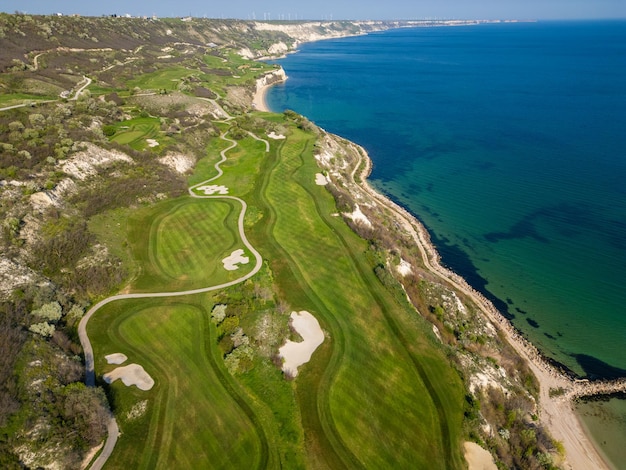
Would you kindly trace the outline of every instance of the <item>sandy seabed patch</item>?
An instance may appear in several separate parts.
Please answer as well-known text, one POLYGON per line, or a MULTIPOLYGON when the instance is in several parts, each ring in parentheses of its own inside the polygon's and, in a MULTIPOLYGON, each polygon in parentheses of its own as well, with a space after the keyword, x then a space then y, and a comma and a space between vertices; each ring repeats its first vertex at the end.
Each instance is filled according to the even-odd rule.
POLYGON ((227 257, 222 260, 225 270, 231 271, 235 270, 239 268, 238 264, 249 264, 249 257, 243 256, 245 250, 241 249, 233 251, 231 255, 227 257))
POLYGON ((497 470, 497 467, 494 462, 492 455, 486 450, 474 442, 464 442, 465 458, 467 462, 469 470, 497 470))
POLYGON ((328 184, 328 179, 321 173, 317 173, 315 177, 315 181, 316 185, 323 186, 328 184))
POLYGON ((128 358, 125 354, 121 353, 115 353, 107 355, 106 354, 105 359, 106 359, 108 364, 121 364, 125 362, 128 358))
POLYGON ((141 390, 146 391, 151 389, 154 385, 154 381, 141 365, 135 364, 130 364, 130 365, 117 368, 110 372, 103 375, 105 381, 110 384, 116 380, 121 379, 125 386, 130 386, 135 385, 141 390))
POLYGON ((317 320, 313 315, 306 311, 294 312, 291 313, 291 325, 298 334, 303 338, 303 342, 295 342, 288 340, 279 350, 279 354, 284 360, 282 371, 289 374, 293 377, 297 377, 298 367, 308 362, 313 353, 324 340, 324 334, 317 320))

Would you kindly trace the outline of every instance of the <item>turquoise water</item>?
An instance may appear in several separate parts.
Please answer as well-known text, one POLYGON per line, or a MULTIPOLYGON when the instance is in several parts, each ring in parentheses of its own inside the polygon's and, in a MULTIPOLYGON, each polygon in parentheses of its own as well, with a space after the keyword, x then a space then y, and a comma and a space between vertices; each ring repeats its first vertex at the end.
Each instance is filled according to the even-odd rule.
POLYGON ((626 21, 504 24, 461 27, 401 29, 365 36, 305 44, 298 53, 279 61, 290 80, 269 90, 268 105, 274 110, 294 109, 326 129, 365 146, 374 162, 373 185, 410 210, 427 226, 444 262, 489 297, 504 314, 547 355, 581 376, 610 377, 626 375, 626 294, 624 278, 626 263, 626 21))
MULTIPOLYGON (((381 191, 411 211, 427 226, 444 262, 478 288, 545 354, 580 376, 592 378, 626 376, 626 104, 626 21, 510 24, 397 30, 365 36, 305 44, 300 52, 280 61, 290 79, 270 90, 267 104, 277 112, 289 108, 305 115, 325 129, 365 146, 375 165, 370 181, 381 191)), ((614 398, 609 401, 578 405, 579 413, 597 443, 617 468, 625 468, 626 400, 614 398)))

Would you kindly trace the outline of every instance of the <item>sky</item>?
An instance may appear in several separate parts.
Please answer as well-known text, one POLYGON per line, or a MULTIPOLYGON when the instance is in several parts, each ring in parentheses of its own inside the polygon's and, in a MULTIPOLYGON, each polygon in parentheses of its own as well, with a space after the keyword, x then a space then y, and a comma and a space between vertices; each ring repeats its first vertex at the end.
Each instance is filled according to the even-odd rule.
POLYGON ((418 19, 431 18, 480 19, 573 19, 626 18, 626 0, 389 0, 317 0, 302 2, 291 0, 112 0, 97 2, 86 0, 0 0, 0 11, 11 13, 18 11, 31 14, 74 13, 86 16, 119 15, 172 17, 189 16, 216 18, 232 18, 266 20, 325 19, 351 19, 355 20, 372 19, 418 19))

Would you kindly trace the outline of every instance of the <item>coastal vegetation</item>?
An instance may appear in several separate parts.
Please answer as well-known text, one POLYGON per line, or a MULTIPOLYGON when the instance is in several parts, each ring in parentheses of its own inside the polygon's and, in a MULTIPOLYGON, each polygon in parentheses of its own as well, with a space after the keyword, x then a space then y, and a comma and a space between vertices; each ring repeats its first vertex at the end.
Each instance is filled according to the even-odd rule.
MULTIPOLYGON (((392 207, 366 190, 368 160, 360 147, 327 133, 293 111, 267 113, 251 109, 256 82, 276 67, 246 58, 268 56, 276 43, 292 49, 295 39, 282 30, 239 21, 35 17, 27 15, 0 15, 0 35, 7 44, 0 53, 1 260, 4 299, 0 316, 0 465, 5 468, 62 466, 75 469, 98 453, 112 411, 121 433, 106 467, 382 468, 393 462, 397 468, 465 468, 461 442, 470 439, 491 450, 501 467, 553 468, 562 460, 562 450, 536 421, 538 386, 532 372, 470 298, 434 273, 392 207), (310 311, 324 331, 324 341, 295 378, 284 372, 278 350, 287 340, 301 341, 288 322, 291 311, 310 311), (117 297, 90 314, 87 332, 94 350, 95 387, 86 387, 78 325, 86 310, 119 291, 136 298, 117 297), (146 390, 102 377, 120 366, 105 357, 118 354, 143 367, 155 384, 146 390)), ((323 30, 334 35, 362 33, 374 25, 337 22, 323 30)))

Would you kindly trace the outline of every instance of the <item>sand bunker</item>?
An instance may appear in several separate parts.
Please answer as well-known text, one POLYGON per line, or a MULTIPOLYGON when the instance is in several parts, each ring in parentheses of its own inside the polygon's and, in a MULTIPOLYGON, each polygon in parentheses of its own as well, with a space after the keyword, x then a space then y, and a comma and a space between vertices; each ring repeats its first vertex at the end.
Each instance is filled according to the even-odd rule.
POLYGON ((203 186, 196 188, 200 191, 202 191, 207 195, 218 194, 223 195, 227 195, 229 191, 227 187, 222 185, 205 185, 207 186, 203 186))
POLYGON ((277 140, 281 140, 287 138, 283 135, 279 134, 277 134, 272 131, 273 132, 268 133, 267 136, 272 139, 277 140))
POLYGON ((141 365, 135 364, 130 364, 130 365, 117 368, 110 372, 103 375, 105 381, 110 384, 119 378, 127 386, 135 385, 141 390, 146 391, 151 389, 154 385, 154 381, 141 365))
POLYGON ((249 257, 243 256, 244 251, 242 248, 237 250, 233 251, 231 255, 223 259, 222 261, 225 269, 229 271, 237 270, 239 268, 238 264, 249 264, 249 257))
POLYGON ((160 145, 158 141, 154 139, 146 139, 146 141, 149 147, 155 147, 160 145))
POLYGON ((106 354, 105 359, 106 359, 108 364, 121 364, 125 362, 128 359, 126 355, 121 353, 115 353, 107 355, 106 354))
POLYGON ((282 370, 293 377, 297 376, 299 366, 308 362, 314 352, 324 339, 324 334, 316 318, 307 311, 295 312, 291 312, 291 324, 295 331, 303 338, 303 342, 295 342, 287 340, 284 346, 279 349, 279 354, 284 360, 282 370))
POLYGON ((468 464, 469 470, 497 470, 497 467, 494 462, 491 454, 486 450, 474 442, 464 442, 465 458, 468 464))
POLYGON ((317 172, 315 182, 316 184, 321 186, 329 184, 328 183, 328 179, 322 174, 317 172))

